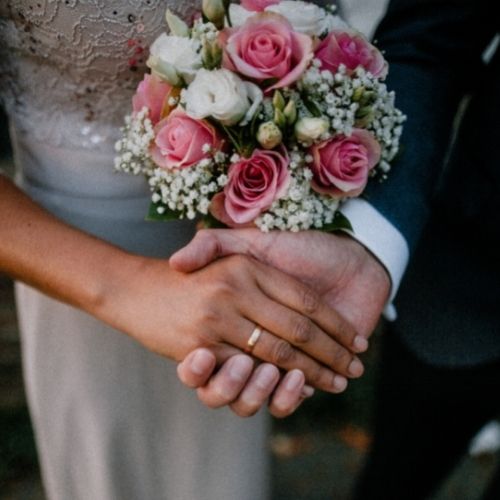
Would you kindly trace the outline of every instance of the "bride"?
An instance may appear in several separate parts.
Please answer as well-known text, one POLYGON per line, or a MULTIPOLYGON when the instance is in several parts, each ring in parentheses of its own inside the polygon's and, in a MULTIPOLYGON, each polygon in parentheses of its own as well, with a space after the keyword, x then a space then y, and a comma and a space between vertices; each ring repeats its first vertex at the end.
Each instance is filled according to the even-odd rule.
MULTIPOLYGON (((304 383, 335 393, 344 390, 348 380, 362 373, 356 354, 367 347, 355 342, 355 331, 332 310, 315 290, 281 271, 247 257, 227 257, 188 275, 173 270, 166 258, 193 238, 194 226, 180 221, 161 226, 142 221, 150 197, 143 180, 113 174, 113 146, 132 94, 145 69, 145 49, 164 28, 165 0, 39 0, 6 0, 0 7, 0 89, 10 120, 19 188, 0 175, 0 270, 17 279, 16 293, 23 348, 25 380, 47 494, 51 500, 106 499, 265 499, 268 493, 267 418, 262 412, 249 421, 237 418, 228 409, 215 413, 203 407, 177 380, 174 366, 163 358, 181 361, 191 352, 191 369, 204 373, 216 362, 225 378, 234 384, 230 395, 218 390, 219 399, 209 406, 230 404, 239 415, 251 415, 270 398, 270 412, 283 416, 291 412, 311 390, 304 383), (256 367, 251 358, 242 354, 258 324, 264 331, 252 355, 266 362, 256 367), (295 334, 306 331, 311 340, 300 343, 295 334), (281 382, 278 367, 288 372, 281 382), (206 357, 199 347, 210 348, 206 357)), ((190 17, 201 2, 170 2, 170 7, 184 17, 190 17)))

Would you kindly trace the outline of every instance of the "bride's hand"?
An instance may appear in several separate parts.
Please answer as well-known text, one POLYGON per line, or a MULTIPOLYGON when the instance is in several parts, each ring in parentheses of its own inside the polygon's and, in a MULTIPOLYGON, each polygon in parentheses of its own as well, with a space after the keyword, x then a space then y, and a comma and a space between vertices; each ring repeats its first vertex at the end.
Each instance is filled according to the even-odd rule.
POLYGON ((114 280, 113 289, 108 289, 96 315, 136 339, 153 352, 180 361, 196 348, 207 347, 213 351, 219 364, 244 350, 255 326, 260 325, 264 331, 251 353, 257 358, 272 363, 285 370, 299 369, 303 372, 308 383, 319 389, 335 393, 345 389, 346 377, 360 377, 363 369, 359 359, 351 352, 356 351, 355 332, 345 321, 321 300, 320 296, 309 287, 281 272, 245 256, 233 256, 218 261, 198 271, 188 274, 173 271, 166 261, 138 257, 118 281, 114 280))

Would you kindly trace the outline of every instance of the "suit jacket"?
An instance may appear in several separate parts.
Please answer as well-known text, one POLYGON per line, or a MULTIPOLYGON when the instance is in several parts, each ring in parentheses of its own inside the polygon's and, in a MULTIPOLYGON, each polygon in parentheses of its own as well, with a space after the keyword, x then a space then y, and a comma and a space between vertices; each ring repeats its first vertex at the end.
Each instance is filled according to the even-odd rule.
POLYGON ((482 55, 500 28, 496 2, 487 0, 392 0, 375 37, 391 65, 388 86, 397 92, 397 104, 408 116, 402 141, 403 151, 386 182, 372 187, 367 193, 368 200, 400 230, 410 244, 411 260, 396 301, 399 317, 393 328, 408 347, 420 358, 434 365, 445 367, 471 366, 500 359, 500 56, 498 52, 487 64, 482 55), (455 140, 451 142, 458 115, 462 118, 455 140), (468 106, 464 106, 464 96, 470 96, 468 106))

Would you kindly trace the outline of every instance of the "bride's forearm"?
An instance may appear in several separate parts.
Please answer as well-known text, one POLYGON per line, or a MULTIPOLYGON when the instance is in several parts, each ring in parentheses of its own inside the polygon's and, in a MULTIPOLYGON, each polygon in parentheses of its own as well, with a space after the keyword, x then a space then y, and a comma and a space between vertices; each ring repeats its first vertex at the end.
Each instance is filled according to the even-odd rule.
POLYGON ((112 282, 119 279, 119 269, 127 268, 138 258, 107 243, 82 232, 60 221, 34 202, 5 177, 0 174, 0 271, 28 284, 53 297, 92 313, 99 310, 112 282))

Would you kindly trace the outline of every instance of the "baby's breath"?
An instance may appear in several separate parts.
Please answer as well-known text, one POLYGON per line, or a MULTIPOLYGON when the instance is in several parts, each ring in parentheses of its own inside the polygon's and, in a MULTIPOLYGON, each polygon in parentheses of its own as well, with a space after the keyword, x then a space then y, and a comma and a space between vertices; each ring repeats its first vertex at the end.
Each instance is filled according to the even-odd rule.
POLYGON ((155 136, 152 124, 149 118, 149 114, 148 110, 145 106, 141 111, 135 114, 129 115, 125 118, 125 125, 122 129, 123 136, 115 145, 116 156, 114 162, 115 170, 137 175, 142 174, 149 175, 155 166, 149 153, 149 147, 155 136))

